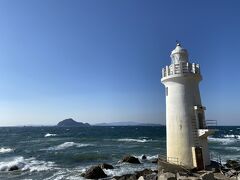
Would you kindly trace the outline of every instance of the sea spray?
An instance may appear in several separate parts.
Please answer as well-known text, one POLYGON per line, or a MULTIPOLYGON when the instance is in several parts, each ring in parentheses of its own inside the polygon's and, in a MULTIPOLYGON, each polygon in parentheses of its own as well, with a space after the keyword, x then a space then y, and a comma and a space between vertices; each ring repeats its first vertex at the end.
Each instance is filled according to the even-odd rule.
POLYGON ((55 151, 59 150, 63 150, 70 147, 75 147, 79 148, 81 147, 94 146, 91 144, 86 144, 71 142, 65 142, 61 144, 56 146, 50 147, 46 149, 42 149, 45 150, 57 150, 55 151))
POLYGON ((0 154, 12 152, 15 150, 11 148, 7 148, 1 147, 0 150, 0 154))

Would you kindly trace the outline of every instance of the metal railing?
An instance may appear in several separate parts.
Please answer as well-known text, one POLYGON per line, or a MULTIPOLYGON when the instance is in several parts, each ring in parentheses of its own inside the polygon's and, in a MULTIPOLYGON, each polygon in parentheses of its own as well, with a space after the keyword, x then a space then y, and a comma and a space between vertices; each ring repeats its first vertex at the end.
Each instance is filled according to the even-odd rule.
POLYGON ((178 158, 174 157, 167 157, 167 161, 170 163, 177 164, 177 165, 181 163, 179 161, 178 158))
POLYGON ((206 126, 208 129, 214 128, 214 127, 218 126, 217 121, 218 120, 205 120, 206 126))
POLYGON ((158 157, 158 161, 160 161, 168 164, 175 165, 176 165, 183 170, 188 173, 190 173, 189 169, 185 167, 183 163, 179 161, 180 160, 176 157, 168 157, 165 155, 159 154, 158 157))
POLYGON ((165 162, 174 164, 178 165, 183 166, 183 164, 180 160, 179 162, 179 158, 175 157, 169 157, 165 155, 160 155, 159 153, 158 158, 159 159, 160 159, 165 162))
POLYGON ((171 64, 170 66, 166 66, 166 67, 162 69, 162 77, 166 77, 171 75, 180 74, 191 73, 196 74, 200 74, 200 68, 199 64, 192 63, 186 62, 188 63, 184 62, 180 62, 179 64, 171 64))

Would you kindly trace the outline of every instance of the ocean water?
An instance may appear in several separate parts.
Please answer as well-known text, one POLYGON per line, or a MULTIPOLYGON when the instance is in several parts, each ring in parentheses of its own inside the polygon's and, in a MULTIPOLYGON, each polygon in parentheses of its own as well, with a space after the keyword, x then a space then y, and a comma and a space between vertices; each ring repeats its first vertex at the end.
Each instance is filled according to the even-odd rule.
MULTIPOLYGON (((34 180, 41 179, 50 180, 73 179, 84 179, 79 175, 92 165, 104 162, 112 164, 116 168, 113 170, 104 170, 110 176, 120 175, 129 173, 146 168, 157 169, 156 165, 150 162, 156 158, 158 154, 166 154, 166 131, 165 127, 93 127, 84 128, 52 127, 4 127, 0 128, 0 179, 19 179, 34 180), (148 160, 139 165, 132 165, 118 162, 126 154, 130 154, 139 157, 144 154, 147 155, 148 160), (9 172, 9 168, 15 165, 21 170, 9 172)), ((223 162, 229 159, 240 159, 240 127, 231 127, 218 127, 219 131, 213 136, 209 138, 209 146, 213 158, 220 155, 223 162)))

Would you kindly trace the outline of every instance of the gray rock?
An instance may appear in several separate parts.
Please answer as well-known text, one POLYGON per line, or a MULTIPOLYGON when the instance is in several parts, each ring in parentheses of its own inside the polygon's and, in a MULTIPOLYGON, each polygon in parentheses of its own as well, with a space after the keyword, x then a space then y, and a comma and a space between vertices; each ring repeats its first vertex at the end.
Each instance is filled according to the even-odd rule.
POLYGON ((136 175, 132 174, 125 174, 127 175, 117 176, 113 177, 113 179, 120 180, 137 180, 138 179, 136 175))
POLYGON ((201 175, 200 176, 201 179, 204 180, 215 180, 213 172, 207 172, 201 175))
POLYGON ((102 169, 113 169, 115 168, 111 165, 106 163, 103 163, 99 165, 102 169))
POLYGON ((145 169, 141 171, 136 171, 135 173, 137 177, 144 176, 144 177, 149 174, 153 174, 151 173, 155 172, 150 169, 145 169))
POLYGON ((176 175, 172 173, 167 172, 162 174, 161 173, 158 177, 158 180, 177 180, 176 177, 176 175))
POLYGON ((144 160, 148 159, 147 158, 146 155, 142 155, 141 159, 144 160))
POLYGON ((238 161, 234 160, 227 160, 226 164, 225 165, 226 167, 231 168, 236 170, 240 170, 240 163, 238 161))
POLYGON ((191 177, 188 173, 183 172, 179 172, 178 174, 177 172, 177 180, 202 180, 201 176, 200 178, 199 175, 200 174, 193 175, 192 173, 191 177))
POLYGON ((157 163, 158 161, 159 160, 156 159, 152 160, 152 163, 157 163))
POLYGON ((229 177, 236 176, 237 175, 237 171, 233 169, 232 169, 225 173, 226 176, 229 177))
POLYGON ((19 167, 15 165, 13 166, 11 166, 8 171, 14 171, 19 170, 19 167))
POLYGON ((122 162, 126 162, 134 164, 140 164, 140 162, 138 158, 131 156, 125 156, 122 160, 122 162))
POLYGON ((158 178, 156 173, 152 173, 154 174, 149 174, 145 176, 141 176, 137 179, 140 180, 157 180, 158 178))
POLYGON ((158 177, 156 173, 154 173, 146 175, 144 180, 158 180, 158 177))
POLYGON ((107 176, 101 168, 102 167, 96 166, 94 166, 92 167, 86 171, 84 177, 88 179, 98 179, 107 177, 107 176))

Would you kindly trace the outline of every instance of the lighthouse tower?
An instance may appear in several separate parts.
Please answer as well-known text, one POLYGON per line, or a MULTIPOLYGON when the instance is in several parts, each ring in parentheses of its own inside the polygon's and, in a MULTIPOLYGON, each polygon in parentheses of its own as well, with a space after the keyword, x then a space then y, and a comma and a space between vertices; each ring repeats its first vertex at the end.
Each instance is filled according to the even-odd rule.
POLYGON ((162 69, 162 75, 161 82, 165 85, 166 103, 166 118, 167 140, 167 161, 171 163, 178 164, 190 168, 204 169, 205 166, 210 164, 210 159, 209 155, 207 137, 215 131, 207 128, 206 125, 204 113, 205 107, 202 106, 199 88, 199 83, 202 79, 199 64, 190 63, 188 57, 188 52, 178 43, 175 49, 171 53, 171 64, 162 69))

